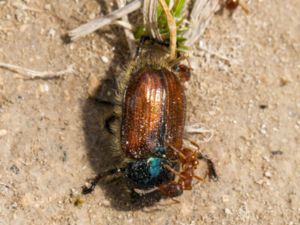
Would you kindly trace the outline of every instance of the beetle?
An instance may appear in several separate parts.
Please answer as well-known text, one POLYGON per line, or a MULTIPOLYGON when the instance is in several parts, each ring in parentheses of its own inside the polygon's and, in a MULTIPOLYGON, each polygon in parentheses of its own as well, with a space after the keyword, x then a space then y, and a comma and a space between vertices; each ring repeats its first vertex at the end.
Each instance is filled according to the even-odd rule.
POLYGON ((116 106, 113 118, 120 118, 120 124, 113 128, 109 128, 117 135, 120 140, 119 146, 125 156, 122 166, 113 169, 100 174, 92 181, 91 185, 83 189, 84 194, 90 193, 95 187, 98 181, 108 176, 117 174, 126 177, 131 189, 147 193, 152 190, 158 191, 165 197, 175 197, 181 195, 184 190, 192 190, 192 179, 204 180, 194 174, 198 164, 198 160, 202 159, 206 161, 208 165, 208 174, 210 178, 217 178, 213 163, 199 152, 183 147, 183 138, 185 122, 186 106, 186 99, 182 82, 186 81, 190 76, 190 71, 189 67, 178 63, 183 57, 179 55, 176 60, 171 61, 166 58, 166 50, 161 44, 157 44, 156 41, 151 40, 149 45, 144 44, 142 50, 139 48, 137 55, 134 61, 129 65, 125 74, 117 78, 118 93, 115 98, 116 106))

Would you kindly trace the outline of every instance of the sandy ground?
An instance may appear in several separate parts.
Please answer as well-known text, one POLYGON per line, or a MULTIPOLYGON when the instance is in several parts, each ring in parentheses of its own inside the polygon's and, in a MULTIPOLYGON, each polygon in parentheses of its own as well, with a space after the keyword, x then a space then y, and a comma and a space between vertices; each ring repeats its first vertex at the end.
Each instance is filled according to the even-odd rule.
MULTIPOLYGON (((187 124, 200 123, 216 132, 211 142, 201 144, 203 151, 215 161, 220 178, 218 182, 206 182, 196 185, 192 191, 183 193, 177 204, 170 200, 163 200, 157 203, 132 204, 119 183, 101 183, 92 195, 80 197, 79 192, 86 179, 112 165, 106 142, 111 138, 103 128, 103 122, 109 115, 111 108, 88 99, 89 77, 107 78, 119 72, 126 63, 128 52, 122 29, 115 27, 108 27, 75 43, 66 44, 61 37, 68 30, 98 15, 99 10, 104 14, 112 8, 105 1, 43 0, 4 1, 0 2, 0 61, 19 65, 38 70, 61 70, 74 63, 78 72, 63 79, 41 80, 23 80, 8 70, 0 69, 0 224, 123 224, 157 224, 161 225, 176 224, 232 224, 293 225, 300 224, 300 74, 300 0, 285 1, 277 0, 251 1, 251 14, 246 17, 240 9, 230 16, 226 13, 214 17, 201 42, 201 46, 209 49, 222 57, 217 56, 198 49, 192 57, 193 77, 186 87, 188 101, 187 124), (17 3, 22 3, 29 7, 25 10, 17 3)), ((191 136, 196 141, 201 142, 201 136, 191 136)))

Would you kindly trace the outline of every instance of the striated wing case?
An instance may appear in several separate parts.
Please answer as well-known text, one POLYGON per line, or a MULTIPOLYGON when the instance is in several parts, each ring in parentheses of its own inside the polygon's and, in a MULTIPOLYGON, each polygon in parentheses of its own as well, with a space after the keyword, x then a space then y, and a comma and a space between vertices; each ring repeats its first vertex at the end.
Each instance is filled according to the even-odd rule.
MULTIPOLYGON (((180 150, 182 146, 182 142, 185 119, 185 114, 186 102, 183 88, 179 80, 174 73, 165 69, 157 70, 150 67, 141 70, 132 76, 124 95, 122 110, 121 141, 121 145, 122 149, 128 157, 137 159, 146 158, 154 155, 158 153, 165 153, 168 143, 180 150)), ((167 150, 168 157, 174 156, 173 150, 167 150)))

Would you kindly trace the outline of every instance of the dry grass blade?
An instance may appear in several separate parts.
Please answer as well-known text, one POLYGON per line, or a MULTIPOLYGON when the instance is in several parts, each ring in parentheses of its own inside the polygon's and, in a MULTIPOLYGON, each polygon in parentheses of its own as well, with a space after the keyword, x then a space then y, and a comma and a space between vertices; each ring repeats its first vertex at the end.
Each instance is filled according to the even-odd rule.
POLYGON ((136 0, 121 8, 101 18, 94 19, 87 23, 80 26, 79 27, 68 32, 68 34, 72 41, 73 41, 91 33, 102 27, 103 27, 112 23, 116 20, 121 18, 134 11, 141 7, 142 1, 143 0, 136 0))
POLYGON ((201 135, 203 136, 201 141, 199 140, 200 143, 206 143, 210 142, 214 135, 214 131, 212 129, 208 129, 203 126, 200 124, 196 124, 189 126, 185 126, 185 133, 190 135, 201 135))
MULTIPOLYGON (((136 49, 135 40, 134 36, 132 32, 132 25, 130 28, 130 23, 129 24, 128 16, 126 15, 122 17, 122 20, 115 21, 118 22, 122 27, 122 24, 125 25, 129 25, 129 26, 123 26, 125 28, 124 30, 128 45, 131 55, 132 56, 134 56, 136 49)), ((117 3, 119 8, 121 8, 125 6, 126 4, 126 0, 118 0, 117 3)))
POLYGON ((192 46, 195 42, 199 40, 200 37, 204 32, 215 12, 219 10, 221 5, 220 4, 220 0, 196 0, 193 6, 192 13, 191 11, 190 18, 190 27, 188 31, 184 34, 185 38, 187 39, 185 43, 186 46, 192 46))
POLYGON ((157 12, 158 0, 144 0, 143 13, 144 20, 144 24, 148 33, 151 34, 151 37, 157 40, 162 41, 163 41, 163 39, 159 31, 159 29, 157 21, 157 12))
POLYGON ((3 68, 17 73, 20 74, 25 77, 31 79, 47 79, 59 77, 71 74, 74 74, 74 70, 73 65, 69 65, 67 68, 67 69, 59 71, 37 71, 26 68, 11 64, 5 63, 0 62, 0 68, 3 68))

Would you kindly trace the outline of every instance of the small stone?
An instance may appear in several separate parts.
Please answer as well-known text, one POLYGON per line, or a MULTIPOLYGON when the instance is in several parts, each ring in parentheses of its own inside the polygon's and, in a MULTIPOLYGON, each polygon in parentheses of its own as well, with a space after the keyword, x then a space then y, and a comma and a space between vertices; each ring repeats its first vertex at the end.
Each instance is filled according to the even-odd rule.
POLYGON ((47 83, 43 83, 45 84, 41 84, 40 87, 40 91, 43 93, 49 92, 49 87, 47 83))
POLYGON ((47 37, 54 38, 56 34, 56 30, 52 28, 50 29, 49 30, 47 34, 49 36, 47 37))
POLYGON ((261 128, 260 132, 264 135, 268 134, 267 133, 266 126, 264 123, 261 127, 261 128))
POLYGON ((282 77, 280 79, 280 86, 282 87, 287 85, 290 81, 289 79, 282 77))
POLYGON ((222 198, 223 202, 229 202, 229 196, 228 195, 224 195, 222 198))
POLYGON ((7 135, 8 131, 4 129, 0 129, 0 137, 7 135))
POLYGON ((263 156, 263 158, 266 162, 270 162, 270 158, 267 156, 263 156))
POLYGON ((106 206, 110 206, 110 204, 108 200, 104 200, 102 203, 102 205, 106 206))
POLYGON ((51 10, 51 5, 50 4, 46 4, 44 7, 44 9, 49 10, 51 10))
POLYGON ((70 50, 74 50, 75 49, 75 45, 73 43, 69 45, 70 49, 70 50))
POLYGON ((265 177, 270 178, 272 177, 272 173, 270 171, 266 171, 264 174, 265 177))
POLYGON ((232 214, 231 210, 227 208, 225 208, 224 211, 226 215, 228 215, 232 214))
POLYGON ((261 185, 265 182, 261 179, 255 182, 258 184, 261 185))
POLYGON ((104 64, 105 62, 105 64, 109 62, 109 59, 105 56, 101 56, 101 60, 102 60, 104 64))

